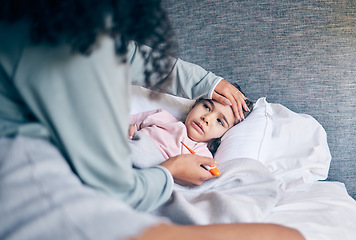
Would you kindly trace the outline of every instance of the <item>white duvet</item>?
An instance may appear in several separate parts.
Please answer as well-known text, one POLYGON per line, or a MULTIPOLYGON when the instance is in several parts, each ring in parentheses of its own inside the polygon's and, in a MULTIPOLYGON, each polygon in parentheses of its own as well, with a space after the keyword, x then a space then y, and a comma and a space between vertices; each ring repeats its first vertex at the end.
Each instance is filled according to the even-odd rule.
MULTIPOLYGON (((280 104, 270 104, 263 97, 256 102, 254 110, 246 120, 235 126, 226 133, 214 158, 222 163, 237 159, 254 159, 265 166, 278 183, 279 193, 278 201, 264 213, 262 217, 255 221, 277 223, 296 228, 309 240, 356 239, 356 202, 347 193, 343 183, 320 181, 327 178, 331 158, 324 129, 315 119, 308 115, 295 113, 280 104)), ((159 100, 148 99, 149 91, 140 87, 133 86, 132 91, 132 114, 159 108, 163 108, 169 111, 178 118, 183 119, 193 101, 163 94, 159 100)), ((231 214, 227 211, 239 211, 238 206, 233 209, 226 209, 226 214, 231 214)))

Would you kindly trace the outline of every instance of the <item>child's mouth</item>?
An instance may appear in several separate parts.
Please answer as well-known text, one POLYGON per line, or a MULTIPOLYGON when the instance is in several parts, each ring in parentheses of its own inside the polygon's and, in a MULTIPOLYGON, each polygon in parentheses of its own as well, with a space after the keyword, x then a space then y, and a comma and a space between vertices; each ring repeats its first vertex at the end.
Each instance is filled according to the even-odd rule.
POLYGON ((204 134, 204 131, 202 125, 197 122, 193 122, 193 124, 192 124, 194 129, 196 129, 200 134, 204 134))

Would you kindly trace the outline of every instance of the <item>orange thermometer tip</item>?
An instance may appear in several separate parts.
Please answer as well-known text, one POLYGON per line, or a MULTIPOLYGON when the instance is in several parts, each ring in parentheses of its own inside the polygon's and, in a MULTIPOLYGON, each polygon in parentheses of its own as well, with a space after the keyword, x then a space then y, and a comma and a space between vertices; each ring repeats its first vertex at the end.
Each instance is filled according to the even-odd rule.
POLYGON ((184 147, 187 148, 187 151, 188 149, 190 153, 195 154, 195 153, 196 152, 191 149, 186 145, 182 142, 181 142, 184 147))

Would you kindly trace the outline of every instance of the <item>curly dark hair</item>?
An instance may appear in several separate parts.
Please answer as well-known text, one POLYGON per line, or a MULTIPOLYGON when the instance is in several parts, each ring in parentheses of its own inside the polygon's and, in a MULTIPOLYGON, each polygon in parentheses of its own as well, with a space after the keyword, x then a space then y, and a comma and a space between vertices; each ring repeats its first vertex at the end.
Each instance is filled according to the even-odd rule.
POLYGON ((116 49, 116 53, 122 61, 126 61, 124 56, 128 49, 128 44, 131 40, 136 42, 140 45, 147 45, 152 48, 152 52, 146 54, 140 47, 139 50, 147 57, 145 71, 146 86, 151 87, 150 78, 154 72, 163 79, 157 83, 162 85, 165 81, 164 77, 168 70, 169 60, 168 55, 173 54, 177 45, 174 40, 174 35, 167 14, 162 8, 160 0, 0 0, 0 21, 13 22, 20 20, 26 20, 30 22, 30 27, 31 39, 34 44, 44 42, 52 45, 56 45, 64 43, 70 45, 73 51, 88 55, 94 50, 96 41, 99 35, 106 34, 112 37, 115 41, 116 49))

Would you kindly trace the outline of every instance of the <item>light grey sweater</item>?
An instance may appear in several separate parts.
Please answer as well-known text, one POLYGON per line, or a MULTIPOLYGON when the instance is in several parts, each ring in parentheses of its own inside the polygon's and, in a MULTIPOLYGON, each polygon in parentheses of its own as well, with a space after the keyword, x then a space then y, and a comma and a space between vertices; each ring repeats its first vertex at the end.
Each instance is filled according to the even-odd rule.
MULTIPOLYGON (((32 45, 29 40, 27 25, 22 23, 10 26, 0 23, 0 32, 4 33, 0 39, 0 137, 13 136, 19 134, 36 138, 40 137, 52 142, 57 146, 77 174, 84 183, 106 192, 140 210, 150 211, 164 203, 171 196, 173 182, 172 177, 168 170, 159 166, 140 170, 132 167, 130 159, 130 148, 128 144, 128 133, 130 106, 130 84, 143 84, 143 59, 134 43, 130 44, 128 55, 130 61, 123 63, 118 60, 114 52, 114 41, 105 35, 100 38, 96 49, 89 57, 72 52, 69 46, 32 45)), ((174 79, 168 90, 169 93, 190 98, 196 98, 203 95, 210 95, 220 78, 196 65, 176 59, 171 74, 174 79)))

